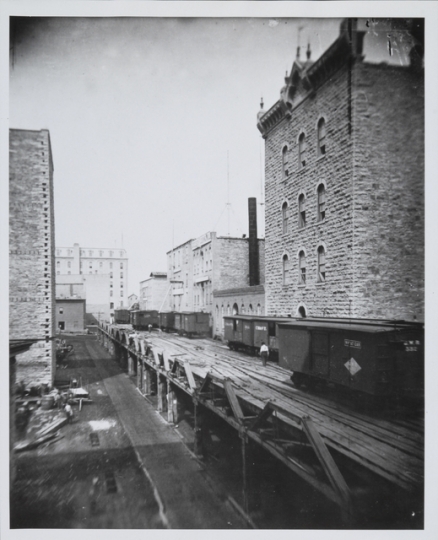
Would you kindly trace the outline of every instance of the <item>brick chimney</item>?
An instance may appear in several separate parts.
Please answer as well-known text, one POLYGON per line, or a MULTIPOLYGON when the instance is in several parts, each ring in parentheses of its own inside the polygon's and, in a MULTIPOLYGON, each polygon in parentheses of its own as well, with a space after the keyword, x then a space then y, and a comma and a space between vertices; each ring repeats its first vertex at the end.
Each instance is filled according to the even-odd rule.
POLYGON ((260 285, 259 260, 259 249, 257 235, 257 205, 256 198, 249 198, 248 201, 249 223, 249 286, 260 285))

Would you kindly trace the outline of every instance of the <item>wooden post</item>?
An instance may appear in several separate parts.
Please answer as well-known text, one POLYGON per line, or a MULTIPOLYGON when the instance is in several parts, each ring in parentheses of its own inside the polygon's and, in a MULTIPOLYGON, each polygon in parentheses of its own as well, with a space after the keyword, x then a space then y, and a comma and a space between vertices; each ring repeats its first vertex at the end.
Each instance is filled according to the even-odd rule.
POLYGON ((127 352, 128 362, 128 375, 132 376, 134 372, 133 367, 133 361, 132 356, 128 353, 127 352))
POLYGON ((202 458, 203 456, 202 430, 202 425, 204 420, 204 416, 200 410, 199 406, 195 401, 194 406, 194 421, 195 425, 194 432, 194 452, 197 457, 202 458))
POLYGON ((143 366, 142 361, 139 357, 137 360, 137 386, 141 392, 142 390, 143 392, 143 366))
POLYGON ((158 397, 157 410, 160 412, 167 412, 167 387, 166 380, 162 380, 160 377, 159 373, 157 373, 158 380, 157 381, 157 391, 158 389, 157 396, 158 397))
POLYGON ((241 434, 242 446, 242 469, 243 481, 242 485, 243 499, 243 507, 246 514, 248 515, 249 509, 248 498, 248 494, 247 461, 246 437, 245 434, 241 434))
POLYGON ((171 384, 169 380, 167 380, 167 404, 168 422, 172 424, 176 424, 177 422, 177 418, 175 417, 174 402, 176 399, 175 393, 172 389, 171 384))
POLYGON ((144 382, 143 387, 145 395, 151 395, 152 391, 152 374, 150 368, 146 365, 144 365, 143 372, 144 382))

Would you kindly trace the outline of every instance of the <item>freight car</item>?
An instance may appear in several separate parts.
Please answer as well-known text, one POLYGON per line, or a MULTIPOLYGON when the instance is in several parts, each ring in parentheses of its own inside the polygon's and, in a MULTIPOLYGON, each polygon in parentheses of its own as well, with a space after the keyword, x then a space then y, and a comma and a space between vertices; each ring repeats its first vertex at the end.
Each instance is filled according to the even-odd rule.
POLYGON ((278 323, 279 365, 293 371, 291 378, 296 385, 312 386, 319 381, 331 383, 373 396, 396 396, 418 399, 424 395, 424 326, 419 323, 381 321, 328 320, 297 319, 297 320, 278 323))
POLYGON ((136 310, 131 312, 131 324, 135 330, 148 330, 149 326, 150 325, 156 329, 159 325, 160 320, 158 311, 154 310, 136 310))
POLYGON ((114 314, 114 319, 115 323, 120 324, 130 324, 130 311, 126 309, 115 309, 114 314))
POLYGON ((175 314, 175 327, 179 334, 183 334, 189 337, 198 336, 206 336, 210 335, 210 317, 209 313, 201 312, 182 312, 175 314))
POLYGON ((175 330, 175 313, 173 312, 160 312, 159 315, 159 325, 161 329, 165 332, 170 332, 175 330))
POLYGON ((224 338, 228 343, 229 348, 233 350, 245 350, 252 354, 256 354, 260 349, 262 342, 268 345, 270 352, 270 358, 275 359, 278 354, 278 341, 277 337, 278 327, 278 323, 283 321, 286 322, 291 320, 288 318, 280 318, 261 316, 254 316, 236 315, 234 316, 224 316, 224 338))

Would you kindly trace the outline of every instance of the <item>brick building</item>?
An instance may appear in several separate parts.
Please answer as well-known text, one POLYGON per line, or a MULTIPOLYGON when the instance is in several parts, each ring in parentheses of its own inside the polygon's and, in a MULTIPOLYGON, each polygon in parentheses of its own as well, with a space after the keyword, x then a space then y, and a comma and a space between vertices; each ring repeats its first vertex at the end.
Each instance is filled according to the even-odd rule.
POLYGON ((140 283, 140 293, 139 306, 141 310, 152 310, 167 311, 169 304, 169 300, 168 300, 170 289, 167 279, 167 272, 151 272, 150 277, 140 283))
POLYGON ((90 278, 87 284, 87 294, 98 298, 98 300, 87 298, 87 313, 92 313, 96 318, 96 310, 104 314, 105 318, 109 321, 109 313, 113 314, 116 307, 128 307, 128 258, 125 250, 120 248, 81 248, 76 242, 73 247, 56 247, 56 270, 57 282, 61 282, 59 276, 75 276, 82 275, 107 276, 108 279, 90 278), (90 310, 89 305, 97 306, 90 310), (102 293, 104 292, 104 300, 102 301, 102 293), (96 288, 95 294, 92 287, 96 288), (106 287, 103 292, 102 287, 106 287))
POLYGON ((77 298, 56 298, 56 326, 59 331, 64 332, 83 332, 85 328, 85 299, 77 298))
POLYGON ((349 20, 342 23, 339 37, 316 62, 311 62, 309 49, 306 61, 296 59, 278 101, 267 111, 260 111, 257 125, 265 140, 266 242, 266 290, 268 315, 321 315, 384 318, 424 319, 424 78, 422 59, 421 31, 410 38, 413 46, 406 66, 367 62, 365 53, 373 37, 359 21, 349 20))
POLYGON ((34 384, 46 383, 51 385, 55 377, 56 359, 54 344, 55 326, 54 228, 53 166, 50 136, 47 130, 35 131, 10 129, 9 176, 9 297, 9 337, 11 343, 33 343, 29 349, 16 357, 16 380, 34 384))

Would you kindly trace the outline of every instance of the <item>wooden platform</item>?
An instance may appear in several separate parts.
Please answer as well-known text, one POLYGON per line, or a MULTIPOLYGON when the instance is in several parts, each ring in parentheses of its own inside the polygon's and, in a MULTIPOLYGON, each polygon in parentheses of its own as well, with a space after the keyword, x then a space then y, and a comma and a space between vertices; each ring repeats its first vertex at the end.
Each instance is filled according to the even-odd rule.
POLYGON ((355 411, 326 397, 295 388, 290 380, 290 372, 270 362, 264 368, 259 358, 230 350, 222 343, 206 339, 190 339, 160 332, 133 332, 128 326, 114 325, 102 328, 110 335, 117 334, 127 345, 141 355, 148 345, 150 351, 163 355, 167 362, 178 359, 189 364, 194 377, 198 380, 204 380, 208 373, 221 379, 229 379, 239 402, 253 410, 262 411, 269 402, 288 414, 282 419, 298 430, 303 430, 303 424, 293 420, 310 418, 328 448, 335 450, 353 462, 406 491, 421 490, 424 482, 424 417, 409 418, 403 416, 368 414, 355 411))

